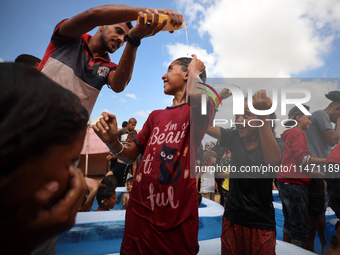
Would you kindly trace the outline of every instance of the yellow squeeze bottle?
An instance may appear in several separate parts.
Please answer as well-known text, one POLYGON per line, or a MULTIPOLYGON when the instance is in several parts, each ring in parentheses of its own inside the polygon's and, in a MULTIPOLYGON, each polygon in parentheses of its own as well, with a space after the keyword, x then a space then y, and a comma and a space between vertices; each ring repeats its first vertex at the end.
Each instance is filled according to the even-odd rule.
MULTIPOLYGON (((160 13, 159 16, 159 25, 162 24, 163 20, 167 18, 167 22, 165 26, 163 27, 162 31, 167 31, 178 30, 184 28, 186 31, 186 25, 185 21, 183 22, 181 26, 177 27, 172 26, 170 23, 170 16, 165 14, 160 13)), ((146 24, 147 18, 147 14, 144 14, 144 19, 146 24)), ((137 24, 139 24, 139 15, 137 18, 137 24)), ((152 21, 154 21, 154 14, 152 14, 152 21)))

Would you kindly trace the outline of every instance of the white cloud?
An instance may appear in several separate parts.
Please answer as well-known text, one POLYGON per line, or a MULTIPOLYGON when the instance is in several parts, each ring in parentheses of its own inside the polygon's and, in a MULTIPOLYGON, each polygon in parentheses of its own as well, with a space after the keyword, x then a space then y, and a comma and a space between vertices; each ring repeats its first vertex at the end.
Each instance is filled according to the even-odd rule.
POLYGON ((4 62, 4 61, 0 56, 0 62, 4 62))
MULTIPOLYGON (((216 0, 212 1, 200 0, 177 0, 178 5, 184 12, 184 16, 188 18, 190 26, 197 29, 202 38, 209 38, 213 50, 211 54, 196 46, 192 46, 194 50, 203 54, 201 59, 207 61, 208 76, 231 77, 288 77, 323 66, 324 64, 322 57, 331 50, 333 39, 339 36, 340 24, 340 2, 335 0, 327 0, 323 1, 315 0, 278 0, 274 1, 270 0, 216 0)), ((186 54, 188 46, 177 44, 176 51, 186 54)), ((176 56, 175 47, 170 45, 167 50, 172 57, 176 56)))
POLYGON ((120 98, 120 102, 124 103, 128 101, 127 100, 123 98, 120 98))
POLYGON ((151 112, 150 110, 145 110, 147 111, 141 110, 138 111, 133 113, 134 116, 148 117, 151 112))
MULTIPOLYGON (((208 77, 271 77, 278 78, 295 76, 324 66, 325 57, 331 53, 334 48, 334 40, 340 38, 340 0, 334 0, 245 0, 176 0, 176 3, 180 8, 188 22, 188 27, 196 29, 203 41, 209 40, 211 47, 207 48, 203 43, 199 45, 190 45, 189 54, 195 53, 206 64, 208 77)), ((339 86, 336 81, 329 81, 325 80, 315 81, 295 79, 275 79, 275 86, 272 79, 240 79, 236 82, 228 82, 239 85, 246 95, 246 88, 252 88, 253 93, 260 89, 266 89, 269 97, 273 98, 272 87, 291 89, 299 87, 305 89, 311 93, 311 98, 306 104, 310 106, 310 112, 325 108, 330 102, 324 95, 333 90, 339 90, 339 86)), ((188 47, 185 43, 166 46, 171 60, 187 55, 188 47)), ((222 109, 216 114, 216 118, 233 119, 233 99, 231 98, 222 103, 226 113, 222 109)), ((328 67, 324 73, 324 78, 339 77, 340 71, 340 62, 335 62, 328 67)), ((280 105, 281 99, 281 89, 278 94, 279 103, 276 112, 280 119, 288 118, 281 111, 280 105)), ((284 129, 282 125, 278 125, 276 130, 279 135, 284 129)), ((287 105, 287 112, 294 105, 287 105)), ((289 97, 294 98, 300 96, 294 94, 289 97)))
MULTIPOLYGON (((209 77, 213 77, 217 75, 218 75, 215 71, 214 73, 215 67, 217 64, 216 60, 217 58, 216 54, 212 53, 208 53, 205 49, 203 49, 196 45, 191 45, 189 48, 189 55, 188 52, 188 46, 185 44, 178 43, 174 44, 170 44, 166 46, 171 59, 174 60, 181 57, 191 57, 192 54, 196 54, 197 58, 198 58, 203 61, 206 67, 207 73, 209 77)), ((167 67, 170 63, 164 63, 167 67)))
POLYGON ((137 98, 135 94, 130 93, 126 93, 126 96, 135 100, 137 100, 137 98))
POLYGON ((179 7, 177 8, 184 10, 185 16, 186 21, 188 25, 196 29, 198 29, 198 24, 194 22, 198 19, 203 17, 202 13, 206 10, 203 4, 207 2, 210 2, 210 0, 177 0, 175 4, 179 7))

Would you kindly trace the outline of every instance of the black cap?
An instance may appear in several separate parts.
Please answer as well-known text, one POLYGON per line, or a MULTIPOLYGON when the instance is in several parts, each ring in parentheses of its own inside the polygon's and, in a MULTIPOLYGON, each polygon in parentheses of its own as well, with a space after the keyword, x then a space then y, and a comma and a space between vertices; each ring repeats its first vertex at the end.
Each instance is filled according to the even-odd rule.
MULTIPOLYGON (((294 118, 298 115, 305 115, 297 106, 293 106, 295 107, 291 108, 288 114, 288 118, 291 119, 296 119, 294 118)), ((287 127, 292 127, 295 123, 294 121, 288 121, 283 124, 287 127)), ((309 111, 310 107, 306 105, 302 105, 309 111)))
POLYGON ((327 94, 325 94, 326 98, 327 98, 332 101, 335 102, 340 102, 340 91, 331 91, 327 94))

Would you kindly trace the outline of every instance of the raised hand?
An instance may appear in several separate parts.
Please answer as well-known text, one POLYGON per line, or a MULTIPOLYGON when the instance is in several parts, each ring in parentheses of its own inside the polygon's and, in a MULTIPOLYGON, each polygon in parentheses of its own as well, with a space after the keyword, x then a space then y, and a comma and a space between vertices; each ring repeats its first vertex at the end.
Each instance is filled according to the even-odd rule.
POLYGON ((270 98, 266 96, 266 90, 260 90, 256 92, 253 98, 253 105, 255 109, 260 110, 267 110, 271 108, 272 104, 272 102, 270 98))
POLYGON ((223 100, 231 96, 232 94, 232 93, 228 88, 224 88, 219 94, 219 95, 221 99, 222 100, 223 100))
POLYGON ((176 12, 170 9, 158 9, 159 13, 161 13, 166 14, 170 16, 170 24, 174 27, 178 27, 182 25, 185 20, 182 14, 176 12))
MULTIPOLYGON (((156 34, 163 29, 166 24, 168 20, 166 19, 165 18, 161 24, 159 24, 159 14, 158 10, 154 9, 152 13, 151 11, 147 9, 145 13, 141 12, 138 12, 139 22, 137 25, 132 28, 129 32, 129 37, 133 39, 142 39, 146 37, 152 36, 156 34), (154 20, 152 22, 152 16, 154 16, 154 20), (146 18, 145 16, 146 13, 146 18)), ((185 21, 182 15, 178 13, 171 10, 165 10, 161 9, 160 13, 168 14, 170 17, 170 23, 174 26, 179 26, 185 21)), ((169 31, 172 32, 174 31, 169 31)))
POLYGON ((103 112, 102 115, 103 116, 96 124, 92 126, 95 132, 102 141, 107 144, 116 142, 117 140, 118 129, 116 117, 115 115, 105 112, 103 112))
POLYGON ((206 68, 203 61, 199 60, 195 54, 192 54, 192 56, 193 58, 188 67, 188 71, 192 73, 197 75, 197 76, 202 73, 205 69, 206 68))

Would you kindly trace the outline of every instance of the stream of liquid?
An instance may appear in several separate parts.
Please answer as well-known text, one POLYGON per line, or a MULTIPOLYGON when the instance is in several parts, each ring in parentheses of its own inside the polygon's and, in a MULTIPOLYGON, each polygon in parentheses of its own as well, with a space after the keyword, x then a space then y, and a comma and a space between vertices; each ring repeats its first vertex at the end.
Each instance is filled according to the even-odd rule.
POLYGON ((184 23, 183 27, 185 31, 186 35, 186 40, 188 48, 187 49, 187 56, 189 56, 189 43, 188 36, 187 25, 188 24, 184 23))

